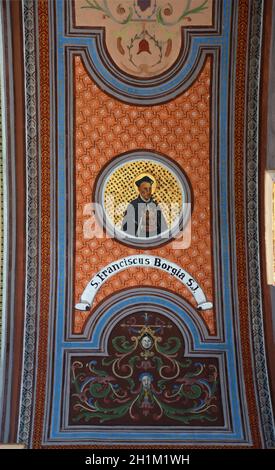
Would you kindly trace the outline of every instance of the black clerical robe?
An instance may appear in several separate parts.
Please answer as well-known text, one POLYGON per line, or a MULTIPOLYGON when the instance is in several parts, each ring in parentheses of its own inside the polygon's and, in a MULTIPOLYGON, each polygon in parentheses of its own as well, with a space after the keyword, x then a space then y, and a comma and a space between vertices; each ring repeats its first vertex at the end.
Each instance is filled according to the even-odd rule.
POLYGON ((152 198, 146 202, 140 196, 134 200, 130 202, 124 215, 122 226, 122 230, 128 234, 133 236, 140 237, 150 237, 158 235, 168 229, 164 215, 162 213, 161 208, 157 204, 152 198))

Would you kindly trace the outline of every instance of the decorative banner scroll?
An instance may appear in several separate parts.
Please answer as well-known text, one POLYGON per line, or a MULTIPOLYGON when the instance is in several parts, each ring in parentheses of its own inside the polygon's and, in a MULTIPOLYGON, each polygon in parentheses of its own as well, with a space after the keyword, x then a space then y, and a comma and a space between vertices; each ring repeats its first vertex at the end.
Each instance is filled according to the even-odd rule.
POLYGON ((80 302, 75 305, 76 310, 88 311, 91 307, 95 296, 99 288, 109 279, 114 275, 123 270, 133 267, 143 267, 155 268, 163 270, 182 282, 187 287, 194 297, 197 303, 197 308, 203 310, 213 309, 213 304, 207 301, 206 297, 202 289, 189 273, 176 264, 165 259, 149 255, 135 255, 120 259, 109 264, 95 275, 88 284, 84 290, 80 300, 80 302))

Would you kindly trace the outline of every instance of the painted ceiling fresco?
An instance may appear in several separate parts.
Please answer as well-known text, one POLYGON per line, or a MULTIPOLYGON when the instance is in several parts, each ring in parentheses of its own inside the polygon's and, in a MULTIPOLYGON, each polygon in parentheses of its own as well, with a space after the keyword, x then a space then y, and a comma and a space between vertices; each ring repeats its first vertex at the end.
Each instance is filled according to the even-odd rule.
POLYGON ((174 0, 171 4, 160 0, 144 1, 96 1, 75 1, 75 26, 83 28, 104 27, 105 33, 107 50, 111 58, 120 69, 139 78, 156 76, 165 71, 174 64, 184 46, 184 40, 182 36, 182 28, 186 26, 190 28, 211 26, 213 18, 212 0, 194 0, 183 2, 179 0, 174 0))
MULTIPOLYGON (((257 142, 256 137, 263 13, 260 1, 200 0, 56 0, 25 0, 23 4, 26 132, 24 140, 26 168, 26 240, 24 308, 21 320, 24 326, 22 375, 17 394, 20 404, 17 440, 32 448, 71 447, 161 446, 179 448, 190 445, 201 447, 269 447, 274 445, 274 432, 263 342, 263 319, 258 268, 253 261, 258 256, 257 225, 257 142), (243 203, 246 197, 249 212, 243 203)), ((11 22, 11 5, 2 14, 11 22)))

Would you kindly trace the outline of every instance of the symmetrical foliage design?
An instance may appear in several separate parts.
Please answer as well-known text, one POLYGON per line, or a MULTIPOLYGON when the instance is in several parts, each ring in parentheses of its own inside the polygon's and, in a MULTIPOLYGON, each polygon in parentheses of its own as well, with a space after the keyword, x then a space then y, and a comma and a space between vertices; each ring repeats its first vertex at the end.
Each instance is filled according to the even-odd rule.
POLYGON ((220 395, 218 363, 216 358, 185 357, 182 336, 173 323, 160 315, 139 313, 120 322, 115 328, 109 338, 109 356, 72 357, 71 364, 71 423, 104 423, 113 422, 117 424, 124 423, 150 424, 207 425, 221 425, 223 421, 220 406, 220 395))

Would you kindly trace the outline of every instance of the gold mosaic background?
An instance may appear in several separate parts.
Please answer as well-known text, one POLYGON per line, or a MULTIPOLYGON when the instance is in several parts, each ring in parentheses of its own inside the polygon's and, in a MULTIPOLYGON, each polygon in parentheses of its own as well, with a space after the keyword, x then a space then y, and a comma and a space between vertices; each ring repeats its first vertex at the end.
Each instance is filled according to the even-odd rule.
POLYGON ((160 205, 168 225, 170 228, 179 216, 182 205, 182 198, 181 189, 177 180, 173 174, 165 167, 153 161, 145 160, 143 161, 133 161, 124 165, 116 170, 111 176, 106 186, 104 197, 104 203, 106 212, 110 220, 120 229, 122 222, 124 213, 130 201, 137 198, 138 193, 135 181, 145 174, 151 177, 155 182, 153 185, 153 199, 160 205))

